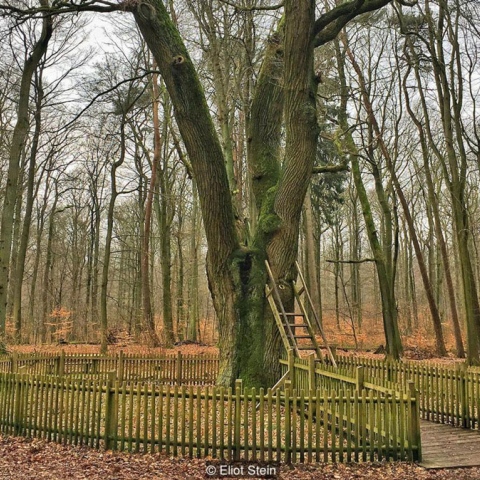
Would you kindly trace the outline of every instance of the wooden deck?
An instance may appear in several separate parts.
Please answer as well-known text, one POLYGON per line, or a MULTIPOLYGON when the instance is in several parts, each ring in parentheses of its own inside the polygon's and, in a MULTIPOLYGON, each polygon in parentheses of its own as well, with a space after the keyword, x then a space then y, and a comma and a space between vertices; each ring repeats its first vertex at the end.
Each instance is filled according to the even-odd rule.
POLYGON ((428 469, 480 466, 480 432, 477 430, 464 429, 447 425, 439 424, 421 420, 422 459, 420 465, 428 469))

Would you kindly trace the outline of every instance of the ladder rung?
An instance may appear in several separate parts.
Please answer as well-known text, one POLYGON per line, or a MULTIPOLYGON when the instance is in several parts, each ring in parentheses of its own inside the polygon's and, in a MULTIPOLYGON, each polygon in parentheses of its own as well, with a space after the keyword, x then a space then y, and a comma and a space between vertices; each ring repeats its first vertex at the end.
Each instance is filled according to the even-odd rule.
POLYGON ((303 345, 299 345, 296 347, 300 350, 316 350, 316 347, 313 345, 307 346, 303 345))
POLYGON ((287 313, 286 311, 285 315, 288 316, 295 316, 304 317, 304 314, 302 313, 287 313))
MULTIPOLYGON (((289 324, 290 328, 307 328, 308 326, 308 324, 289 324)), ((285 324, 284 326, 286 326, 285 324)))
POLYGON ((297 339, 308 339, 312 337, 309 335, 294 335, 294 338, 297 339))

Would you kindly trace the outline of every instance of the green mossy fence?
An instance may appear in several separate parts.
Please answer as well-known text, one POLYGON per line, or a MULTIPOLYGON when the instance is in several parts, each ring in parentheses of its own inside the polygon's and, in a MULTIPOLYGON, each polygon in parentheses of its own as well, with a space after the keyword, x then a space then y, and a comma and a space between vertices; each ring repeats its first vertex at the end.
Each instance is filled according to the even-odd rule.
POLYGON ((157 385, 153 382, 128 382, 101 378, 80 379, 67 376, 37 376, 24 374, 4 373, 0 375, 0 428, 3 433, 43 438, 63 443, 134 452, 163 452, 172 456, 209 457, 235 460, 239 459, 294 462, 334 462, 397 459, 415 460, 420 457, 418 402, 414 392, 393 392, 389 395, 367 390, 358 391, 344 390, 299 392, 287 385, 284 391, 243 389, 239 381, 235 390, 214 387, 157 385))
POLYGON ((392 362, 349 356, 337 356, 336 360, 339 368, 343 371, 352 372, 358 367, 362 367, 366 378, 379 385, 394 385, 405 388, 408 382, 412 382, 420 395, 419 404, 422 419, 468 428, 480 430, 480 370, 476 367, 467 368, 464 362, 457 364, 455 368, 445 365, 421 363, 412 361, 392 362))
POLYGON ((109 355, 83 354, 68 355, 63 352, 59 354, 15 354, 0 359, 0 372, 7 373, 26 373, 36 375, 62 375, 89 377, 107 377, 112 371, 116 371, 116 378, 120 381, 142 380, 181 385, 214 385, 217 376, 219 362, 218 357, 211 355, 194 356, 178 353, 174 355, 157 356, 153 357, 148 355, 131 355, 121 352, 115 356, 109 355))
MULTIPOLYGON (((385 395, 392 391, 407 391, 410 387, 408 382, 412 382, 419 394, 419 408, 422 419, 474 429, 480 429, 480 370, 476 368, 466 368, 463 363, 454 368, 449 366, 408 361, 398 362, 386 362, 381 360, 350 356, 336 355, 338 367, 320 365, 312 359, 281 359, 284 373, 290 368, 293 373, 290 377, 291 387, 298 391, 323 390, 371 390, 385 395)), ((14 355, 0 358, 0 373, 25 373, 37 375, 64 375, 85 378, 106 378, 111 371, 116 371, 116 379, 130 381, 141 380, 172 385, 214 385, 218 369, 218 358, 214 356, 170 355, 155 357, 144 355, 126 355, 122 353, 115 356, 87 355, 62 355, 14 355)))

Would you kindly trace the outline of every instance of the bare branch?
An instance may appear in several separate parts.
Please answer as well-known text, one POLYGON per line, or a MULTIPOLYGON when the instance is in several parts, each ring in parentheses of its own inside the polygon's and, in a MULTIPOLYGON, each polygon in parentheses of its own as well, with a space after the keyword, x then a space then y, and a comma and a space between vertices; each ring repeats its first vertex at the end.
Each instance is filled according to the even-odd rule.
POLYGON ((104 0, 99 0, 81 1, 78 3, 60 0, 56 0, 49 6, 42 6, 26 8, 21 8, 13 5, 8 2, 0 3, 0 17, 4 17, 8 15, 20 18, 34 18, 60 15, 60 14, 80 12, 84 11, 101 12, 126 11, 132 8, 132 0, 122 0, 118 2, 112 2, 104 0))
POLYGON ((99 93, 93 97, 87 105, 69 122, 57 131, 61 131, 66 129, 79 119, 99 98, 110 93, 115 90, 123 84, 139 80, 151 74, 156 73, 160 73, 153 70, 149 70, 141 75, 125 79, 119 82, 112 87, 99 93))

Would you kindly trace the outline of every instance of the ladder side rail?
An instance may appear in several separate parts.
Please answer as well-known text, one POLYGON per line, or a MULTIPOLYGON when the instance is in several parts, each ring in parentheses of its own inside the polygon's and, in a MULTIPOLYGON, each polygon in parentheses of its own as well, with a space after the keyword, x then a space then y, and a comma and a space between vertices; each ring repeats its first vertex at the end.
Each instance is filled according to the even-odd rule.
POLYGON ((307 288, 305 280, 299 266, 298 262, 296 260, 295 264, 297 272, 301 280, 305 294, 314 317, 316 326, 318 327, 320 333, 328 353, 328 355, 334 367, 338 367, 337 366, 335 359, 332 353, 325 334, 314 307, 311 297, 307 288))
POLYGON ((305 327, 308 331, 310 339, 312 343, 312 350, 316 351, 318 359, 324 362, 324 358, 323 354, 320 349, 312 328, 310 320, 308 316, 307 311, 304 304, 299 295, 300 295, 295 282, 293 282, 294 293, 298 304, 303 315, 307 326, 305 327))
POLYGON ((278 310, 272 295, 272 291, 267 284, 265 289, 268 301, 278 328, 283 342, 286 350, 291 348, 295 348, 295 343, 293 338, 290 339, 287 334, 284 327, 278 310))
POLYGON ((300 357, 299 351, 297 347, 297 342, 295 341, 292 329, 290 328, 290 324, 282 302, 281 297, 271 270, 269 264, 267 260, 265 260, 266 269, 272 286, 272 290, 274 294, 275 299, 277 302, 277 310, 280 306, 280 312, 283 319, 289 336, 293 343, 296 355, 300 357))

